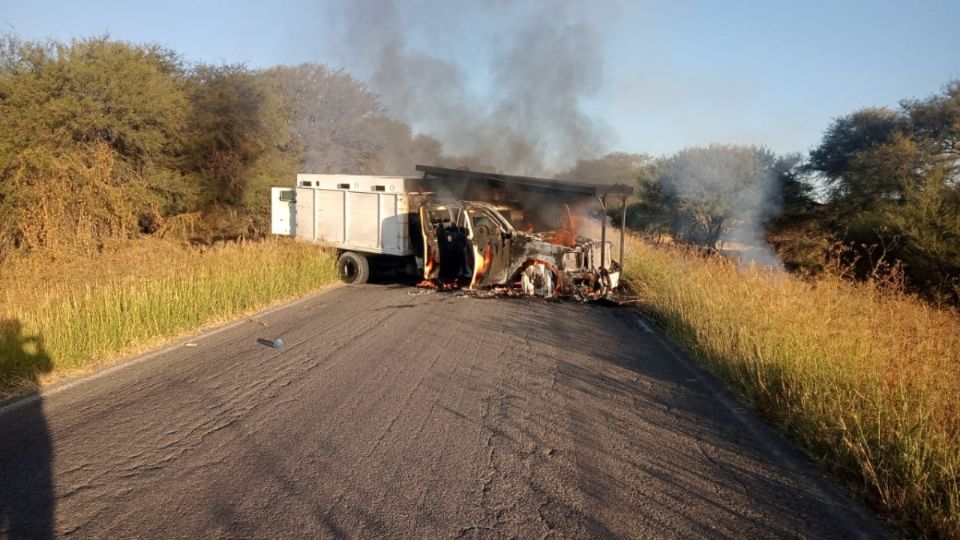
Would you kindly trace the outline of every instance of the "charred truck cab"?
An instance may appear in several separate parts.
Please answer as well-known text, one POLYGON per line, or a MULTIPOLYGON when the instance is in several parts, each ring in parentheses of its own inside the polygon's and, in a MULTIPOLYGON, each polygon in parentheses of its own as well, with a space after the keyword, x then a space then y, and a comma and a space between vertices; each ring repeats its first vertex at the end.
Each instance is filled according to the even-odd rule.
POLYGON ((619 285, 619 264, 601 260, 602 252, 610 253, 609 242, 606 250, 601 250, 596 242, 580 237, 570 246, 546 241, 543 235, 519 231, 494 204, 470 201, 429 202, 419 208, 424 247, 424 279, 441 284, 456 283, 471 289, 483 289, 497 287, 515 287, 525 294, 547 297, 560 296, 576 296, 586 298, 601 297, 619 285))
MULTIPOLYGON (((422 285, 475 290, 496 290, 547 297, 564 296, 586 299, 603 298, 619 287, 620 264, 612 260, 612 247, 606 239, 606 224, 602 222, 600 241, 578 235, 572 208, 584 209, 585 202, 598 201, 605 210, 607 194, 620 195, 623 208, 632 189, 626 186, 602 186, 417 165, 424 178, 342 175, 299 174, 295 188, 272 188, 273 233, 320 243, 337 249, 341 277, 345 282, 362 283, 371 275, 371 265, 392 267, 424 277, 422 285)), ((620 252, 622 260, 623 242, 621 237, 620 252)))

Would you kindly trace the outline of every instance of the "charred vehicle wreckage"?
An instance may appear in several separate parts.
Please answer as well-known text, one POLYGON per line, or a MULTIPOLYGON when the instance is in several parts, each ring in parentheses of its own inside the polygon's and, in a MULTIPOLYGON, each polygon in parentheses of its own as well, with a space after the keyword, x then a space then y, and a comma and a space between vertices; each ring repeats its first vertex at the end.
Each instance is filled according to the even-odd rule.
POLYGON ((468 201, 428 203, 420 207, 420 220, 424 238, 424 277, 427 283, 435 283, 442 287, 450 285, 476 290, 498 289, 545 297, 572 296, 587 298, 602 297, 619 285, 619 264, 610 262, 609 249, 601 249, 599 243, 563 229, 540 234, 521 231, 493 204, 468 201), (559 244, 557 238, 570 238, 559 244), (607 257, 605 265, 600 257, 607 257))
MULTIPOLYGON (((480 296, 505 294, 586 300, 608 298, 620 288, 621 263, 612 259, 612 243, 607 241, 605 220, 608 196, 619 197, 621 210, 633 189, 623 185, 608 186, 417 165, 423 178, 375 176, 299 174, 295 188, 272 188, 272 232, 324 244, 338 249, 341 280, 359 284, 370 278, 372 268, 388 268, 423 277, 419 285, 443 290, 458 289, 480 296), (600 240, 580 235, 580 224, 592 210, 599 218, 600 240)), ((620 236, 620 261, 623 255, 623 240, 620 236)))

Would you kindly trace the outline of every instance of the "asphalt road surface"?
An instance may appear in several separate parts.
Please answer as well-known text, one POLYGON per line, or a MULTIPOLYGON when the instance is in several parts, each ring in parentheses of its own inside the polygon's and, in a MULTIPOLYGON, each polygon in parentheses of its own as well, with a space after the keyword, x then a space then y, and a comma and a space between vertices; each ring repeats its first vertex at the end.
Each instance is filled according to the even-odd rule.
POLYGON ((392 285, 337 288, 37 397, 6 405, 0 413, 0 536, 141 537, 381 537, 446 538, 501 537, 798 537, 836 538, 884 536, 875 522, 829 484, 780 439, 645 326, 631 309, 533 300, 468 298, 392 285), (257 338, 282 338, 286 345, 277 350, 258 343, 257 338))

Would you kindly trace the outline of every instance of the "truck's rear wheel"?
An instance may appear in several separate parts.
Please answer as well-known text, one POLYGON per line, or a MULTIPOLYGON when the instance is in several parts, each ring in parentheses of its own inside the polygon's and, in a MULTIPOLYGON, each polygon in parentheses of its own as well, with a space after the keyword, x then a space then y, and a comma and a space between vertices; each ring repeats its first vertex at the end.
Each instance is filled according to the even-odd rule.
POLYGON ((368 281, 370 274, 370 267, 368 259, 362 254, 350 251, 345 251, 340 256, 338 260, 338 266, 340 278, 344 283, 353 284, 362 284, 368 281))

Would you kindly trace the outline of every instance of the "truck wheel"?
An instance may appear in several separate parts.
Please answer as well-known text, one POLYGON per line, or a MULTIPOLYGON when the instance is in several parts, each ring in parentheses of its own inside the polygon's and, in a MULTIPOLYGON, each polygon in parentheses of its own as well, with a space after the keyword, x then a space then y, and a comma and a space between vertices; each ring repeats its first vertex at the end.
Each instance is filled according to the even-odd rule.
POLYGON ((338 266, 340 278, 344 283, 353 284, 362 284, 368 281, 370 274, 370 268, 368 259, 362 254, 350 251, 345 251, 340 256, 338 260, 338 266))

